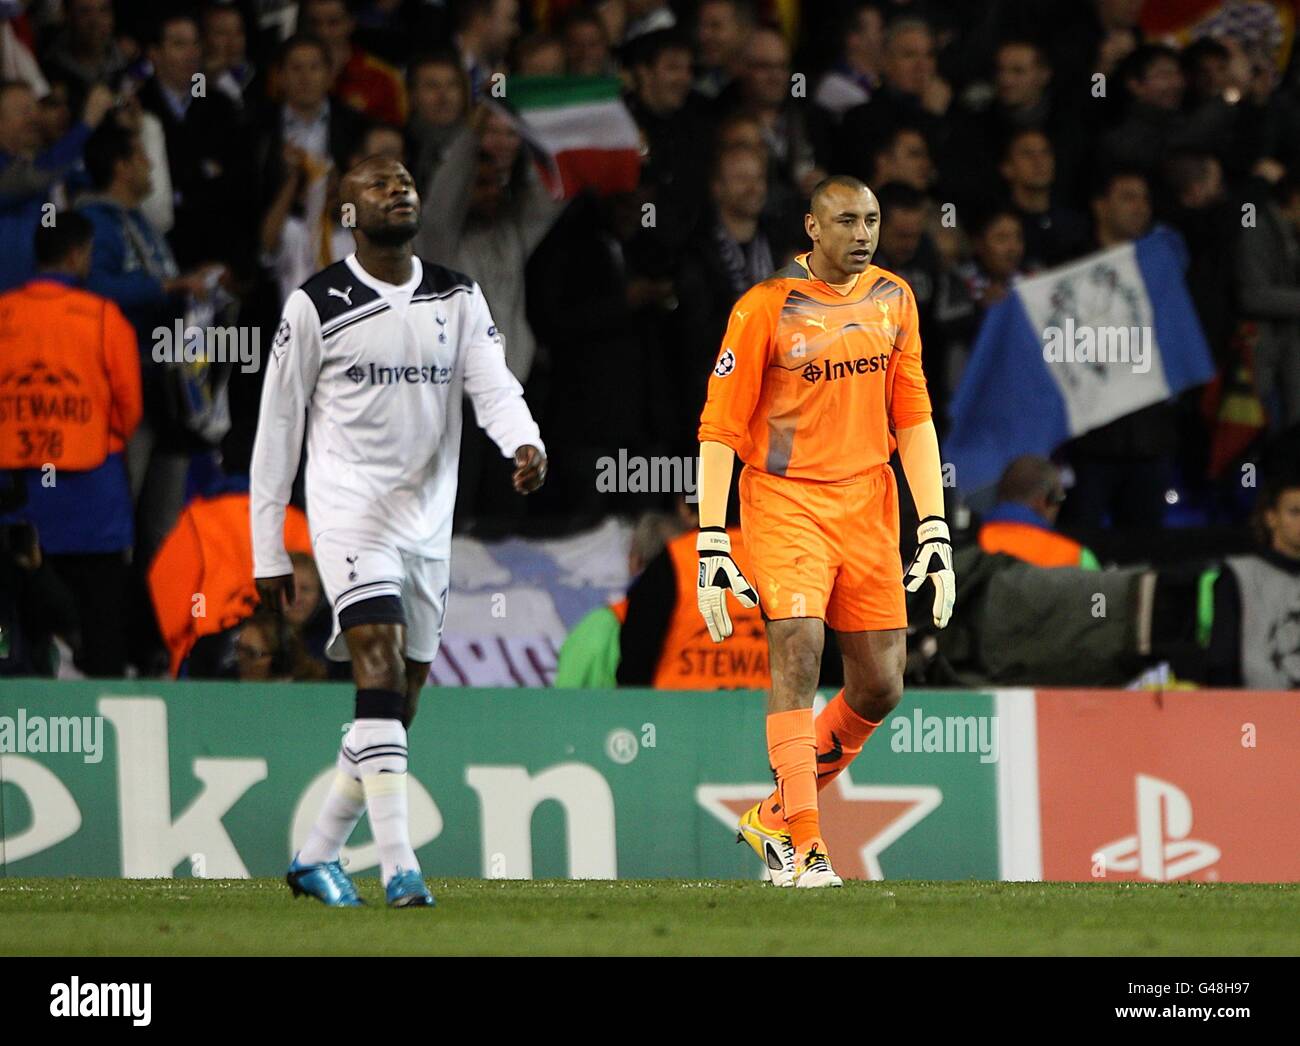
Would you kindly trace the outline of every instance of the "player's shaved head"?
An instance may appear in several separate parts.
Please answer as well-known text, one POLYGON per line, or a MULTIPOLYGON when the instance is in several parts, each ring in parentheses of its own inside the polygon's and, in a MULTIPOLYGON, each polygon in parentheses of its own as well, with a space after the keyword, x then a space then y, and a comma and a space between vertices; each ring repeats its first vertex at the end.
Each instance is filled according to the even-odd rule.
POLYGON ((821 218, 825 206, 836 207, 842 202, 844 193, 851 195, 862 193, 872 195, 870 189, 864 182, 850 175, 830 175, 815 185, 810 198, 810 212, 821 218))
POLYGON ((810 262, 820 277, 835 285, 849 282, 869 265, 877 245, 881 218, 879 203, 867 185, 857 178, 847 175, 832 175, 818 183, 811 194, 809 212, 805 217, 805 230, 814 244, 810 262))

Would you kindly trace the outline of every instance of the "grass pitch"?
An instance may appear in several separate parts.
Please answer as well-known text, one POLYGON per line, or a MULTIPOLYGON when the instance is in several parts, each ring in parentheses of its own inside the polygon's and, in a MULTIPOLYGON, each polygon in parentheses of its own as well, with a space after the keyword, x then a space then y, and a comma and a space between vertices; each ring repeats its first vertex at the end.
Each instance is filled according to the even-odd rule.
POLYGON ((307 898, 295 900, 280 880, 0 879, 0 955, 807 955, 1300 955, 1300 888, 1293 884, 1097 884, 965 882, 849 882, 842 890, 781 890, 750 881, 542 881, 428 880, 439 904, 434 910, 389 911, 374 877, 357 882, 370 908, 332 911, 307 898))

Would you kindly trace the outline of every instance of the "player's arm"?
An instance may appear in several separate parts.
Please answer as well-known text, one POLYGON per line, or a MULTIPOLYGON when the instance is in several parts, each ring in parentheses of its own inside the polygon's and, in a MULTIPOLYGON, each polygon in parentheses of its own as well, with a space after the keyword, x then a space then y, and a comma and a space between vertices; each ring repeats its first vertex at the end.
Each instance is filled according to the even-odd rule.
POLYGON ((890 425, 893 429, 903 470, 918 513, 917 549, 905 575, 904 583, 908 591, 917 591, 928 577, 934 585, 935 595, 932 613, 934 625, 939 628, 947 627, 955 600, 955 578, 952 567, 952 549, 949 529, 945 519, 941 461, 937 435, 931 416, 930 405, 921 364, 919 325, 914 299, 908 288, 898 336, 895 343, 898 355, 889 390, 890 425))
POLYGON ((734 470, 735 452, 730 445, 711 440, 700 443, 698 494, 699 522, 701 529, 725 529, 727 516, 730 488, 734 470))
POLYGON ((495 325, 480 287, 476 283, 471 292, 469 304, 463 320, 464 354, 464 387, 472 402, 477 421, 506 457, 513 459, 516 467, 512 477, 514 490, 526 495, 539 488, 546 478, 547 461, 539 430, 524 399, 522 387, 506 365, 502 338, 495 325))
POLYGON ((697 580, 697 604, 714 642, 720 642, 734 631, 726 605, 726 592, 729 588, 744 607, 754 607, 758 595, 732 559, 730 539, 726 531, 728 501, 737 450, 749 445, 749 423, 757 406, 774 334, 770 303, 761 285, 744 294, 733 309, 718 357, 709 381, 707 397, 699 430, 700 448, 698 489, 700 529, 696 544, 700 562, 697 580))
POLYGON ((297 289, 289 298, 270 348, 250 469, 250 508, 255 581, 263 603, 276 611, 287 607, 295 598, 291 560, 284 547, 284 518, 300 460, 307 413, 320 369, 322 346, 318 313, 305 292, 297 289))
POLYGON ((927 420, 917 425, 899 430, 895 433, 901 463, 920 519, 933 518, 944 519, 945 512, 942 479, 942 468, 937 433, 932 420, 927 420))

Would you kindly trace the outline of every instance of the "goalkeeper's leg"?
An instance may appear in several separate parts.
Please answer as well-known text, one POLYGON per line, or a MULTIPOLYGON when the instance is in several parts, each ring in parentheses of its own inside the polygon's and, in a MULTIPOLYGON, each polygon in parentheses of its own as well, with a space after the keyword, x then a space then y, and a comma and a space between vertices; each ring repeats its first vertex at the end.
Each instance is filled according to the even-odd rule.
MULTIPOLYGON (((858 755, 871 735, 901 700, 906 652, 904 629, 878 631, 836 632, 843 659, 845 685, 814 720, 818 792, 830 784, 858 755)), ((785 828, 779 793, 775 791, 761 804, 759 816, 763 825, 773 831, 785 828)))
POLYGON ((820 618, 793 618, 767 622, 772 680, 767 719, 768 752, 776 781, 777 803, 793 844, 794 856, 793 882, 796 887, 840 886, 841 882, 830 866, 821 832, 817 802, 817 763, 812 704, 819 676, 825 628, 820 618))
POLYGON ((845 686, 817 716, 818 789, 826 787, 860 752, 871 735, 901 700, 906 652, 905 628, 880 631, 836 632, 836 638, 842 654, 845 686))

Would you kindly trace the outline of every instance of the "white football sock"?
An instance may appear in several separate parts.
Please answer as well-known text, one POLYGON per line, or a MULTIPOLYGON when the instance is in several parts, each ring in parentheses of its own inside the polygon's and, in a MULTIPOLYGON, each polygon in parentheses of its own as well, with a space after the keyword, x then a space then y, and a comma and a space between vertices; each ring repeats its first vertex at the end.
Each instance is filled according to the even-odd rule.
POLYGON ((338 859, 342 847, 351 835, 365 810, 365 795, 356 765, 346 750, 352 746, 352 730, 345 737, 338 757, 336 774, 329 792, 307 839, 299 853, 299 861, 304 864, 316 864, 338 859))
POLYGON ((353 743, 350 747, 358 764, 373 836, 380 855, 382 878, 385 885, 399 869, 419 871, 419 864, 410 842, 407 790, 407 733, 401 722, 393 719, 357 719, 352 728, 353 743))

